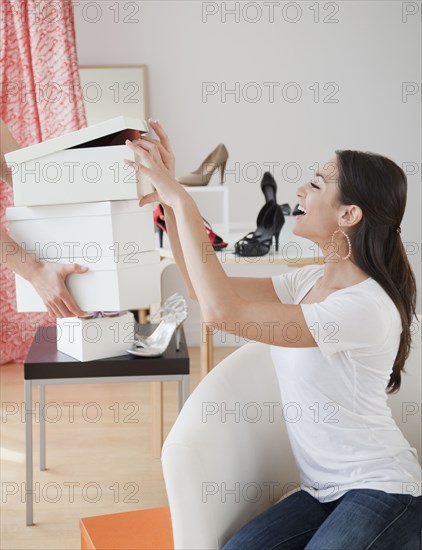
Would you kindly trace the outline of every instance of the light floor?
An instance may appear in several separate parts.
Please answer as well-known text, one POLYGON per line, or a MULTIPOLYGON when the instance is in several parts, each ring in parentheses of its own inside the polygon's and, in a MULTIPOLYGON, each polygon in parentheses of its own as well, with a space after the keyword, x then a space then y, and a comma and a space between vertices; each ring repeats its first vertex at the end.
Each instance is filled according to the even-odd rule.
MULTIPOLYGON (((38 396, 36 387, 32 398, 35 407, 34 428, 34 481, 35 487, 34 526, 28 528, 25 523, 25 480, 23 402, 23 365, 9 364, 0 367, 1 414, 0 432, 1 440, 1 516, 0 549, 5 550, 23 549, 28 550, 71 550, 80 548, 79 519, 85 517, 167 505, 167 501, 160 460, 152 457, 151 394, 151 383, 46 386, 46 403, 47 471, 39 471, 38 408, 38 396)), ((165 436, 170 429, 177 415, 177 383, 167 382, 164 386, 164 418, 165 436)), ((200 381, 199 348, 189 348, 191 371, 191 392, 200 381)), ((214 349, 214 363, 217 363, 237 348, 222 347, 214 349)))

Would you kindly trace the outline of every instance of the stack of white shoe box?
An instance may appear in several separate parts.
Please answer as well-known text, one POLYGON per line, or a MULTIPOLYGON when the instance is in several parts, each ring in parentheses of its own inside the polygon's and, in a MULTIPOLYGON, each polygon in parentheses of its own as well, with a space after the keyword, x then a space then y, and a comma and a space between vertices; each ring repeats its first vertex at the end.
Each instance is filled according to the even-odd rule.
MULTIPOLYGON (((125 158, 136 160, 136 156, 125 144, 125 139, 134 139, 149 130, 145 121, 119 117, 6 155, 6 161, 13 174, 14 206, 5 211, 11 237, 26 250, 35 253, 38 259, 50 262, 75 263, 88 268, 86 273, 69 275, 66 280, 67 287, 81 309, 90 312, 106 312, 145 308, 160 300, 160 258, 154 231, 153 204, 139 208, 139 198, 153 191, 151 183, 124 163, 125 158)), ((133 339, 134 318, 132 313, 126 312, 114 317, 98 315, 91 319, 69 318, 57 320, 57 350, 83 361, 123 355, 133 339)), ((29 282, 16 274, 17 312, 47 311, 42 300, 29 282)))

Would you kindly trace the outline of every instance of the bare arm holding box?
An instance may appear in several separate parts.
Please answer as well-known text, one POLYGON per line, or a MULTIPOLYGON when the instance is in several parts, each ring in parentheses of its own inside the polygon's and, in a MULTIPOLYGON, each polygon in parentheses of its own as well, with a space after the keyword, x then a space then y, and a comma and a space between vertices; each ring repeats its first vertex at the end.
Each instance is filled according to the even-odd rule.
MULTIPOLYGON (((83 273, 87 270, 77 264, 69 265, 54 264, 38 260, 33 254, 28 253, 7 234, 4 230, 0 228, 0 263, 4 265, 30 282, 41 297, 49 313, 56 317, 63 317, 80 316, 85 314, 77 305, 70 294, 65 284, 65 280, 68 274, 75 273, 83 273)), ((2 165, 1 176, 8 184, 12 186, 12 178, 11 173, 7 168, 4 155, 20 148, 4 122, 0 118, 0 156, 2 165)))

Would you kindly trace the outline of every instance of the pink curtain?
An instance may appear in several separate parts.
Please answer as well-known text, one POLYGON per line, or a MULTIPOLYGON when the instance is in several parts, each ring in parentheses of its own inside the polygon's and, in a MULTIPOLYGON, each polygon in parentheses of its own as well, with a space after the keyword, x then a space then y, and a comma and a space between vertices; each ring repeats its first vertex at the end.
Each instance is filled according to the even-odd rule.
MULTIPOLYGON (((0 37, 1 93, 0 115, 21 148, 87 126, 79 77, 75 40, 74 16, 71 0, 40 1, 36 0, 1 0, 0 37)), ((16 312, 14 276, 6 267, 0 265, 0 365, 11 361, 22 362, 25 358, 37 327, 56 322, 46 314, 21 314, 16 312)), ((5 207, 13 205, 11 188, 0 178, 0 222, 4 230, 5 207)))

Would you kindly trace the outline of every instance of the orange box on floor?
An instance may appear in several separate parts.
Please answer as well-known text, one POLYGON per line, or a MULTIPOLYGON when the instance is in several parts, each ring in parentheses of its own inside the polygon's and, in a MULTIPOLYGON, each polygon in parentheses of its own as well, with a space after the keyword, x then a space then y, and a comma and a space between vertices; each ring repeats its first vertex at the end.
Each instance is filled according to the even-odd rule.
POLYGON ((90 517, 80 519, 81 543, 81 550, 174 550, 170 511, 168 507, 156 508, 90 517))

